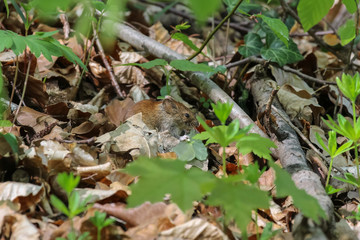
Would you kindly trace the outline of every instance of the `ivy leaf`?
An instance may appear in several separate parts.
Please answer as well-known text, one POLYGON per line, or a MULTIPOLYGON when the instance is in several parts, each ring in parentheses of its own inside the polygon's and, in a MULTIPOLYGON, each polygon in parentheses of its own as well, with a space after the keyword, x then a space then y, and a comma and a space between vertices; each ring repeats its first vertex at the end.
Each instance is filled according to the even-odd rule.
POLYGON ((211 193, 205 203, 215 206, 221 206, 225 211, 225 217, 228 221, 234 219, 238 226, 239 226, 243 233, 245 233, 247 225, 249 224, 251 220, 252 210, 259 208, 269 208, 269 198, 267 192, 262 191, 255 187, 243 184, 244 183, 237 184, 233 183, 238 181, 237 177, 229 176, 229 177, 217 181, 215 188, 211 192, 211 193))
POLYGON ((272 18, 268 17, 264 15, 258 14, 256 16, 262 19, 270 28, 281 41, 288 47, 289 36, 289 32, 287 27, 286 26, 280 19, 272 18))
POLYGON ((254 55, 259 55, 262 47, 263 47, 263 44, 259 35, 255 33, 249 33, 245 36, 244 41, 245 39, 245 44, 244 46, 240 46, 238 50, 240 54, 241 54, 245 57, 256 56, 254 55))
POLYGON ((289 45, 287 48, 284 43, 278 39, 275 35, 271 34, 267 34, 266 39, 266 43, 267 47, 263 47, 261 50, 261 56, 265 59, 275 62, 282 66, 289 63, 293 63, 303 59, 303 56, 300 54, 298 49, 295 43, 290 39, 289 41, 289 45))
POLYGON ((343 46, 347 44, 352 41, 355 37, 356 36, 355 29, 356 31, 355 24, 355 23, 353 19, 348 19, 346 23, 340 27, 338 31, 341 41, 341 45, 343 46))
POLYGON ((328 13, 334 2, 334 0, 300 0, 297 9, 300 20, 305 32, 306 32, 312 27, 316 24, 328 13))
POLYGON ((269 161, 270 166, 275 170, 276 174, 275 184, 276 186, 277 197, 284 197, 290 195, 293 199, 294 205, 300 210, 303 215, 312 219, 319 224, 321 218, 326 218, 326 215, 324 211, 320 206, 318 202, 314 197, 307 194, 304 190, 298 189, 288 173, 273 162, 269 161))
POLYGON ((185 166, 186 162, 176 160, 140 158, 128 165, 125 169, 126 172, 134 176, 140 176, 140 180, 137 183, 130 186, 132 193, 128 199, 129 207, 133 207, 141 204, 146 201, 155 202, 162 201, 166 193, 167 194, 171 194, 171 199, 184 211, 191 209, 193 201, 201 200, 202 196, 210 191, 213 187, 214 179, 216 179, 213 175, 196 168, 192 168, 186 171, 185 166))
POLYGON ((170 65, 176 69, 180 70, 181 71, 194 71, 209 72, 213 72, 214 70, 214 68, 204 64, 198 64, 191 62, 187 60, 174 60, 170 62, 170 65))
POLYGON ((277 148, 277 146, 269 139, 262 137, 258 134, 253 133, 249 133, 249 134, 244 136, 240 139, 239 140, 236 145, 240 152, 240 153, 244 155, 249 153, 252 152, 258 156, 270 160, 272 159, 270 154, 271 152, 270 148, 277 148))

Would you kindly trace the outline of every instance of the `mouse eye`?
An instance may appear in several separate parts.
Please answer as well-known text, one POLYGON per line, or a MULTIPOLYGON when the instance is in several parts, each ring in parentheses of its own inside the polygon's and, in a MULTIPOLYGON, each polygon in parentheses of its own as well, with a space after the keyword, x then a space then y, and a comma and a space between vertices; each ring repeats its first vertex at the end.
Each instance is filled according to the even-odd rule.
POLYGON ((191 116, 187 113, 185 113, 185 117, 188 118, 191 116))

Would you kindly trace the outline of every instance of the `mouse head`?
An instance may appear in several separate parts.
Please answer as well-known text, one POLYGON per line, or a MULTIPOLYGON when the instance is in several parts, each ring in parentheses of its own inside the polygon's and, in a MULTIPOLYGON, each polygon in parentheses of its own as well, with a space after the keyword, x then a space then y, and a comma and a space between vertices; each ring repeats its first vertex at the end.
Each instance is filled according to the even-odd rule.
POLYGON ((163 100, 163 107, 166 113, 168 113, 173 119, 175 125, 186 132, 187 133, 193 128, 198 126, 199 124, 194 113, 188 108, 181 103, 180 103, 176 101, 172 98, 168 97, 163 100))

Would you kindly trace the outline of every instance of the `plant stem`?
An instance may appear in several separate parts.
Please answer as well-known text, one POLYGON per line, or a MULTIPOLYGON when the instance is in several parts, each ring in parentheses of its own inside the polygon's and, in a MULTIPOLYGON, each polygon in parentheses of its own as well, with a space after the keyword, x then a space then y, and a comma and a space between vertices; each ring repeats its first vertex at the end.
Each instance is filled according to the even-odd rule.
POLYGON ((225 147, 223 147, 222 162, 223 160, 223 168, 224 176, 227 177, 226 166, 226 156, 225 147))
POLYGON ((97 227, 97 240, 101 240, 101 228, 97 227))
POLYGON ((233 14, 237 9, 242 2, 244 0, 239 0, 235 6, 231 11, 215 28, 208 36, 202 45, 194 54, 187 58, 187 60, 191 60, 199 54, 200 54, 203 49, 204 49, 207 44, 211 39, 213 36, 220 28, 233 14))
MULTIPOLYGON (((355 162, 357 174, 357 181, 359 181, 360 174, 359 172, 359 168, 358 151, 358 140, 360 139, 356 139, 354 142, 355 150, 354 148, 355 152, 355 162)), ((355 130, 356 122, 356 116, 355 101, 352 101, 353 117, 353 126, 355 130)), ((358 188, 358 193, 360 198, 360 185, 358 188)))
POLYGON ((332 169, 333 162, 333 158, 331 158, 328 172, 326 183, 325 188, 328 186, 331 173, 332 169))

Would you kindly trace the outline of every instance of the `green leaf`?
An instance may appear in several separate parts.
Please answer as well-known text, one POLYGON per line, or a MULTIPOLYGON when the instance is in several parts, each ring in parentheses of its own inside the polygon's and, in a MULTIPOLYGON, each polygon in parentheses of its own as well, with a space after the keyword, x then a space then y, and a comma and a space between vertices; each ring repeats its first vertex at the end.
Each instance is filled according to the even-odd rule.
POLYGON ((209 72, 213 72, 214 70, 215 69, 211 67, 204 64, 196 64, 187 60, 172 60, 170 63, 171 66, 178 70, 183 71, 192 71, 209 72))
POLYGON ((358 180, 350 173, 346 173, 344 174, 345 178, 346 179, 339 177, 333 177, 336 179, 343 182, 351 184, 357 187, 357 188, 360 187, 360 185, 359 180, 358 180))
POLYGON ((334 2, 334 0, 300 0, 297 9, 300 20, 305 32, 306 32, 312 27, 316 24, 328 13, 334 2))
POLYGON ((330 151, 323 141, 323 140, 320 135, 316 132, 315 135, 318 142, 327 153, 330 153, 330 151))
POLYGON ((52 61, 51 56, 63 56, 73 63, 79 64, 82 68, 87 69, 85 65, 81 61, 73 52, 70 48, 60 44, 58 41, 51 37, 57 31, 45 33, 38 33, 34 35, 30 35, 25 37, 10 31, 6 31, 0 30, 0 37, 3 41, 0 41, 0 51, 3 51, 5 49, 9 49, 13 50, 16 55, 22 54, 27 45, 29 47, 31 52, 38 58, 42 53, 47 60, 52 61))
POLYGON ((358 95, 360 95, 360 76, 358 72, 353 76, 343 73, 341 79, 341 81, 337 76, 336 81, 338 86, 341 92, 353 102, 355 102, 358 95))
POLYGON ((144 63, 135 63, 121 64, 124 66, 137 66, 142 67, 146 69, 148 69, 152 68, 156 66, 166 66, 168 64, 166 60, 162 59, 157 59, 144 63))
POLYGON ((259 134, 251 133, 245 136, 244 136, 240 139, 236 145, 239 150, 240 153, 244 155, 249 153, 252 152, 258 156, 266 159, 271 160, 272 158, 270 154, 271 152, 270 148, 277 148, 277 146, 269 139, 262 137, 259 134))
POLYGON ((258 14, 256 16, 262 19, 270 28, 281 41, 288 47, 289 36, 289 32, 287 27, 286 26, 280 19, 272 18, 268 17, 264 15, 258 14))
POLYGON ((0 127, 11 127, 13 125, 11 121, 7 120, 0 120, 0 127))
POLYGON ((353 19, 348 19, 345 24, 340 27, 338 31, 341 41, 341 45, 343 46, 347 44, 353 40, 354 38, 355 40, 356 32, 355 23, 353 19))
POLYGON ((320 218, 326 218, 326 215, 324 211, 320 206, 317 200, 313 196, 309 195, 303 190, 298 189, 288 173, 273 162, 269 161, 270 166, 275 170, 276 174, 276 178, 275 182, 276 188, 276 193, 277 197, 285 197, 289 195, 293 198, 294 205, 299 208, 303 215, 312 219, 317 223, 320 223, 320 218))
POLYGON ((205 140, 207 139, 206 145, 212 143, 217 143, 224 147, 228 146, 231 143, 239 140, 240 139, 251 129, 252 125, 250 125, 244 128, 240 129, 239 126, 239 122, 237 118, 233 121, 227 126, 223 125, 217 126, 210 128, 205 122, 205 121, 198 116, 197 119, 202 126, 203 126, 206 131, 203 132, 193 137, 194 139, 205 140))
POLYGON ((342 190, 344 189, 339 188, 339 189, 332 187, 334 186, 328 185, 327 185, 325 189, 327 194, 330 195, 338 192, 342 190))
POLYGON ((210 15, 214 14, 219 7, 221 3, 221 1, 215 0, 198 0, 194 1, 188 1, 188 3, 191 9, 194 13, 197 19, 200 23, 203 23, 210 15))
POLYGON ((115 220, 114 219, 108 218, 106 220, 106 215, 108 215, 104 212, 102 212, 96 211, 93 217, 90 218, 90 220, 97 228, 101 230, 103 228, 115 222, 115 220))
POLYGON ((51 195, 50 197, 50 201, 53 206, 61 212, 65 214, 65 215, 69 217, 70 215, 70 213, 68 209, 64 203, 58 198, 54 195, 51 195))
POLYGON ((242 166, 242 168, 244 172, 243 174, 245 179, 251 183, 253 184, 256 183, 262 174, 266 169, 264 167, 260 172, 259 166, 257 162, 254 162, 256 163, 246 166, 242 166))
POLYGON ((352 139, 351 141, 350 139, 349 141, 340 146, 335 153, 335 157, 354 148, 353 143, 352 139))
POLYGON ((275 35, 266 33, 266 47, 264 46, 261 50, 261 55, 264 59, 272 61, 277 63, 281 66, 285 65, 286 64, 293 63, 303 59, 303 56, 300 54, 296 44, 290 39, 289 41, 289 45, 287 48, 284 43, 278 39, 275 35))
POLYGON ((106 5, 105 6, 104 2, 96 0, 92 0, 91 3, 94 8, 101 12, 104 10, 106 5))
POLYGON ((342 0, 342 2, 346 7, 348 12, 352 14, 354 14, 356 12, 357 8, 357 6, 359 2, 358 0, 354 1, 356 0, 342 0))
POLYGON ((140 180, 137 183, 130 186, 132 194, 128 199, 128 207, 134 207, 141 204, 146 201, 155 202, 162 201, 166 193, 167 194, 171 194, 171 200, 177 204, 183 211, 190 209, 193 201, 200 200, 202 199, 203 195, 211 191, 215 177, 210 173, 201 171, 200 169, 194 168, 187 170, 185 168, 185 162, 175 160, 159 159, 140 158, 128 165, 125 169, 126 172, 134 176, 140 176, 140 180))
POLYGON ((186 44, 187 45, 192 49, 195 51, 197 51, 199 49, 186 35, 182 33, 177 32, 171 35, 173 36, 170 36, 174 39, 179 40, 186 44))
MULTIPOLYGON (((185 30, 191 27, 191 25, 190 25, 186 22, 184 22, 184 23, 176 25, 175 28, 177 31, 185 30)), ((177 2, 176 0, 175 2, 177 2)))
POLYGON ((7 0, 4 0, 4 4, 6 9, 6 13, 7 13, 6 17, 9 18, 9 9, 8 5, 7 0))
POLYGON ((261 235, 260 240, 265 240, 274 239, 273 237, 279 233, 280 233, 281 229, 273 230, 272 231, 272 226, 273 226, 272 222, 268 222, 263 230, 262 234, 261 235))
POLYGON ((269 208, 269 197, 267 193, 258 189, 258 188, 240 183, 241 184, 234 184, 232 181, 233 176, 228 177, 217 181, 215 187, 211 192, 211 193, 205 203, 215 206, 221 206, 225 211, 225 218, 229 221, 233 218, 239 227, 245 234, 247 225, 251 222, 252 211, 258 208, 269 208))
POLYGON ((224 125, 231 112, 233 106, 234 105, 227 102, 222 103, 219 101, 215 104, 211 103, 212 109, 213 107, 214 112, 217 117, 221 122, 224 125))
POLYGON ((193 146, 192 148, 192 144, 184 141, 182 142, 181 142, 173 148, 173 150, 176 154, 179 160, 186 161, 190 161, 194 159, 195 157, 195 152, 193 146))
POLYGON ((65 172, 58 174, 57 179, 57 181, 62 188, 64 189, 68 196, 70 196, 71 193, 79 183, 80 181, 80 176, 78 176, 74 177, 73 173, 68 174, 65 172))
POLYGON ((80 206, 80 197, 79 193, 74 191, 70 194, 70 198, 68 200, 68 206, 70 214, 70 218, 71 218, 82 212, 80 206))
POLYGON ((192 143, 195 154, 196 159, 200 160, 201 161, 206 160, 208 156, 207 148, 205 146, 202 141, 197 140, 193 140, 193 143, 192 143))
POLYGON ((249 33, 245 36, 244 41, 245 39, 245 45, 238 48, 239 53, 243 55, 244 57, 248 57, 252 56, 259 55, 262 47, 263 47, 263 44, 259 35, 255 33, 249 33))
POLYGON ((6 141, 10 146, 12 151, 14 154, 18 154, 19 152, 18 142, 17 141, 16 136, 11 133, 8 133, 4 134, 0 133, 0 137, 4 137, 6 141))
POLYGON ((207 149, 203 143, 199 140, 193 139, 195 140, 189 141, 183 141, 181 142, 173 148, 173 150, 176 154, 178 158, 179 159, 185 161, 190 161, 196 158, 196 159, 201 160, 206 160, 207 156, 208 156, 207 149))

